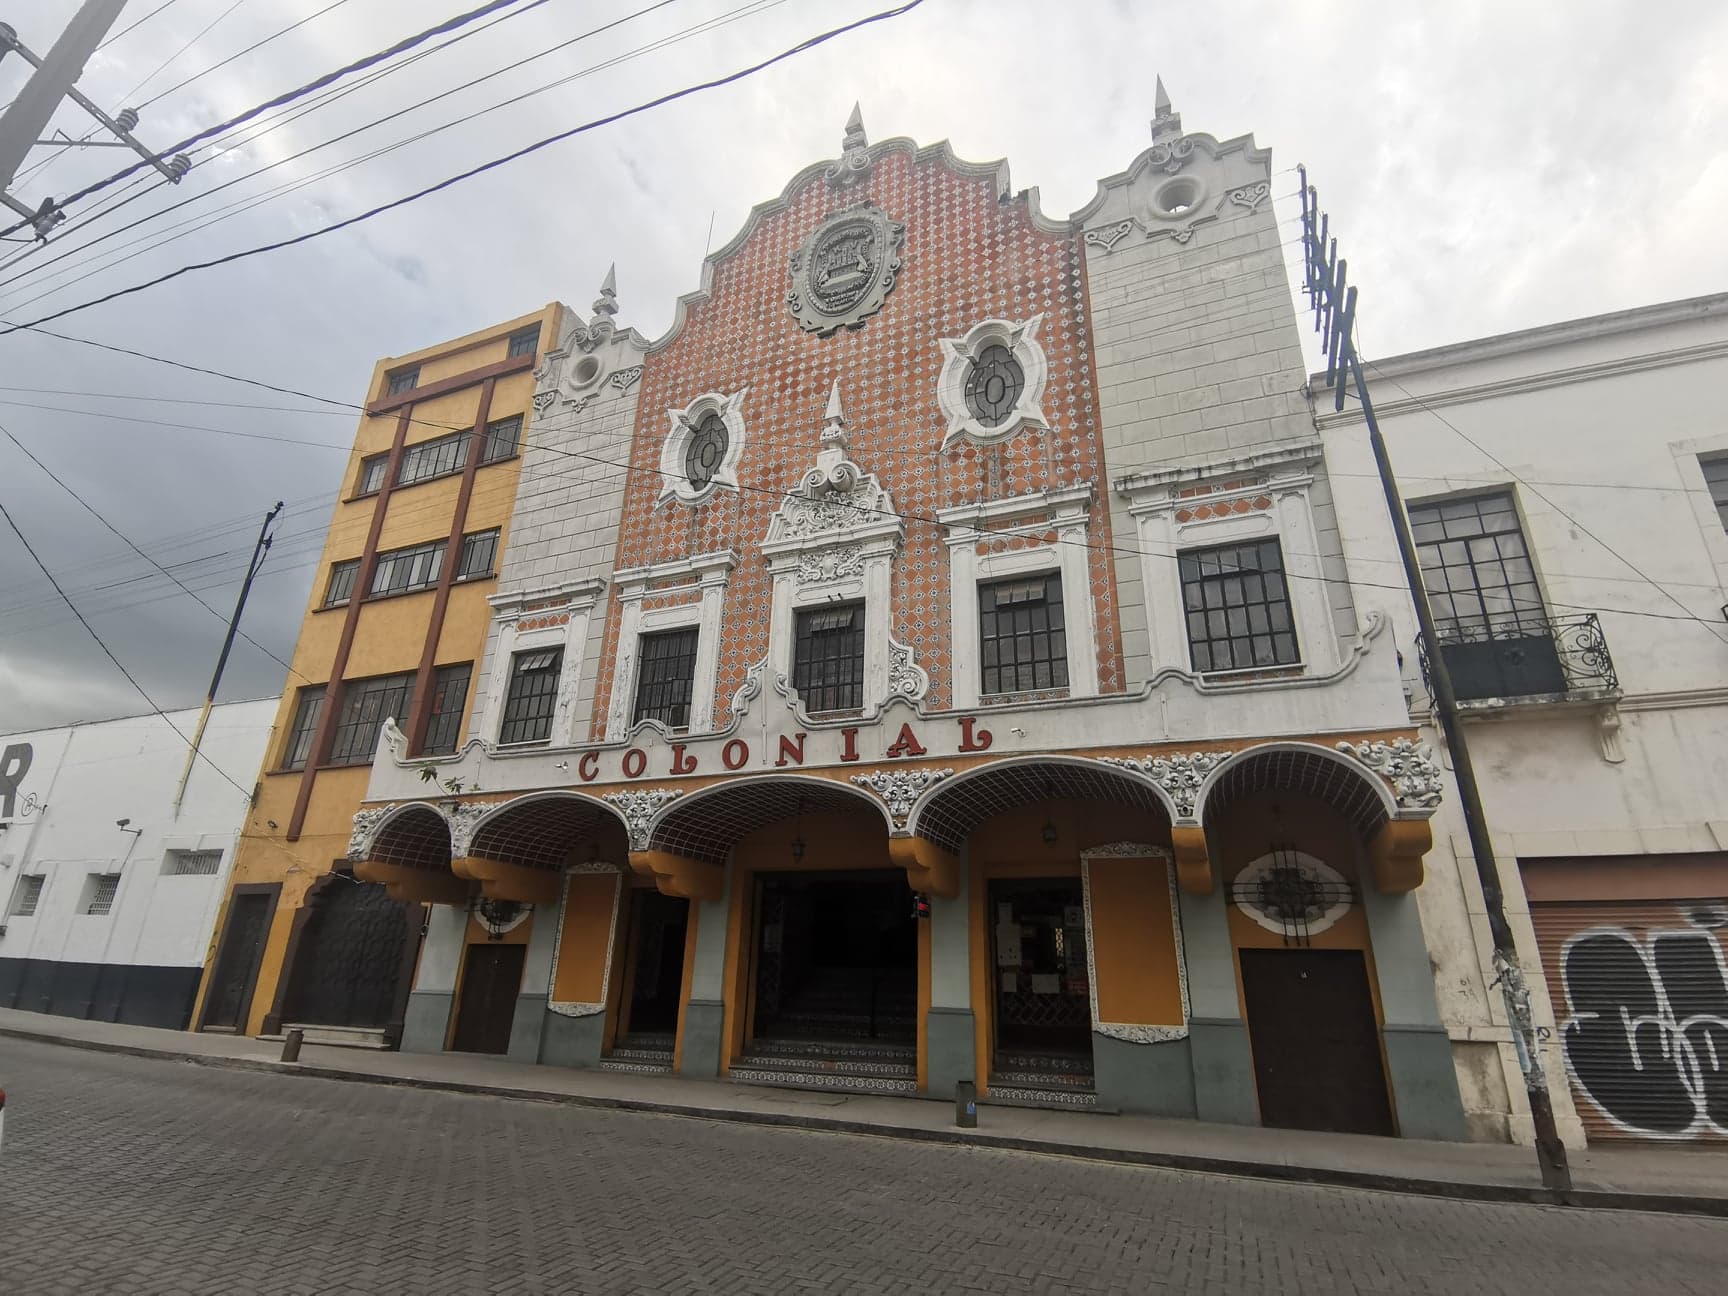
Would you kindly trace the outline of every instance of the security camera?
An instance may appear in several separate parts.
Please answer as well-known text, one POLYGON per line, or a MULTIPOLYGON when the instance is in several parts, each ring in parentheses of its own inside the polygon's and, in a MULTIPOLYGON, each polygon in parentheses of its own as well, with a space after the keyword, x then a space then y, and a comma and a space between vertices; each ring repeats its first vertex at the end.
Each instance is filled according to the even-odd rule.
POLYGON ((129 825, 131 821, 129 818, 122 818, 115 821, 117 826, 122 829, 126 829, 129 825))

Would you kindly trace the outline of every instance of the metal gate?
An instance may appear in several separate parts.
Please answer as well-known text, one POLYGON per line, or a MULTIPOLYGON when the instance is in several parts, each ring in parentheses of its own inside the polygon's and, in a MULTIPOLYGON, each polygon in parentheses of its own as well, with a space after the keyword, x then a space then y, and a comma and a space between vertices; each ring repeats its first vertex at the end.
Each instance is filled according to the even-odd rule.
POLYGON ((414 906, 389 899, 385 886, 338 879, 316 897, 293 966, 282 1019, 287 1022, 360 1027, 393 1025, 414 906))
POLYGON ((1533 902, 1531 912, 1558 1030, 1558 1050, 1563 1058, 1577 1109, 1591 1141, 1630 1140, 1712 1142, 1728 1148, 1728 898, 1533 902))

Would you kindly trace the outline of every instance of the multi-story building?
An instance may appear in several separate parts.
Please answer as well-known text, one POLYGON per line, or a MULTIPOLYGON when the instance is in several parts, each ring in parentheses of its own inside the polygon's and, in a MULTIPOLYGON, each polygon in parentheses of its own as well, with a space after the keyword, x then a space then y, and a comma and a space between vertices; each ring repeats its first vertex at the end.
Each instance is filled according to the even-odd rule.
POLYGON ((188 771, 185 737, 196 726, 199 710, 130 716, 0 737, 0 1007, 177 1029, 186 1027, 249 799, 250 782, 266 744, 278 699, 225 703, 212 708, 198 758, 188 771))
MULTIPOLYGON (((1584 319, 1376 361, 1369 383, 1409 514, 1483 793, 1503 889, 1543 1032, 1539 1048, 1562 1129, 1570 1138, 1722 1141, 1728 1133, 1728 428, 1721 401, 1728 384, 1728 296, 1712 296, 1584 319)), ((1496 1112, 1509 1112, 1513 1136, 1528 1138, 1528 1109, 1494 978, 1473 860, 1456 797, 1448 795, 1436 817, 1430 881, 1419 891, 1445 1021, 1478 1133, 1493 1137, 1496 1112)), ((1386 515, 1358 414, 1334 414, 1329 401, 1318 409, 1352 579, 1396 583, 1386 515)), ((1438 751, 1412 620, 1402 603, 1395 614, 1414 711, 1438 751)))
MULTIPOLYGON (((1305 373, 1272 204, 1270 156, 1250 140, 1185 133, 1161 91, 1150 146, 1071 218, 1051 218, 1006 172, 899 138, 871 145, 855 112, 838 158, 805 168, 709 260, 666 337, 613 328, 616 295, 604 291, 589 324, 567 314, 535 377, 533 451, 520 470, 510 536, 477 665, 466 742, 435 754, 411 726, 387 722, 350 845, 354 876, 431 910, 404 1024, 404 1048, 486 1050, 551 1063, 944 1095, 971 1079, 989 1096, 1296 1126, 1461 1138, 1466 1123, 1416 898, 1439 786, 1406 703, 1384 581, 1352 585, 1335 512, 1333 472, 1303 395, 1305 373)), ((321 825, 324 858, 366 775, 350 770, 321 825)))
POLYGON ((399 725, 410 752, 431 757, 458 749, 491 616, 488 604, 510 525, 541 337, 556 335, 559 311, 551 307, 421 351, 377 363, 295 652, 195 1014, 198 1028, 260 1034, 298 1022, 358 1031, 388 1043, 397 1037, 421 935, 419 909, 390 898, 382 887, 358 885, 344 861, 354 814, 361 804, 382 723, 399 725))

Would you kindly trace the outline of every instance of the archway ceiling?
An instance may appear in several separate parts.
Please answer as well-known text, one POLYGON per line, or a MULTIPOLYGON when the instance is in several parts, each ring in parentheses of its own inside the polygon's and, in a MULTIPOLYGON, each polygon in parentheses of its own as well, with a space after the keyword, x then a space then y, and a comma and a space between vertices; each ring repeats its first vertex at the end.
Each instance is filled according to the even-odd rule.
POLYGON ((804 814, 867 809, 881 817, 880 807, 865 794, 830 781, 767 780, 730 785, 719 791, 675 804, 653 830, 652 848, 714 863, 723 863, 730 848, 749 833, 768 824, 804 814))
POLYGON ((578 844, 620 820, 610 811, 589 802, 568 798, 542 798, 508 808, 482 823, 474 832, 469 854, 527 868, 557 869, 566 864, 570 853, 578 844))
POLYGON ((368 853, 367 859, 378 862, 421 869, 448 870, 450 858, 450 836, 445 820, 434 811, 416 809, 399 814, 383 826, 368 853))
POLYGON ((1257 792, 1272 790, 1303 794, 1322 801, 1340 812, 1365 837, 1371 835, 1386 818, 1384 804, 1366 775, 1359 775, 1336 760, 1310 752, 1282 750, 1254 755, 1225 769, 1207 796, 1203 818, 1210 824, 1233 802, 1257 792))
POLYGON ((948 850, 956 852, 970 833, 987 820, 1003 812, 1051 799, 1096 800, 1148 811, 1164 824, 1169 817, 1157 793, 1146 782, 1103 765, 1052 763, 1019 764, 997 768, 941 786, 917 818, 918 835, 948 850))

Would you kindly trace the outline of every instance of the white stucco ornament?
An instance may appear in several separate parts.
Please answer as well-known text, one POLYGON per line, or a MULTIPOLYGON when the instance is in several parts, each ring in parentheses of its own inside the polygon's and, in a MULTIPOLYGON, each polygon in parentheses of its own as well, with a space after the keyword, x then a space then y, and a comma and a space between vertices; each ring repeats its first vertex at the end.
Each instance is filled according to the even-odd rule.
POLYGON ((383 819, 395 809, 395 804, 364 808, 354 813, 351 834, 345 857, 351 861, 362 861, 367 858, 374 839, 383 819))
POLYGON ((1041 404, 1048 378, 1048 363, 1037 336, 1044 316, 1040 313, 1021 323, 989 318, 972 327, 963 337, 938 339, 944 358, 937 389, 938 404, 947 422, 943 446, 961 438, 986 445, 1006 440, 1026 428, 1048 428, 1041 404))
POLYGON ((682 790, 668 789, 647 789, 606 794, 603 799, 614 806, 624 818, 631 851, 643 851, 649 848, 652 819, 665 804, 683 795, 682 790))
POLYGON ((1208 775, 1221 763, 1234 753, 1228 751, 1205 753, 1177 754, 1169 756, 1149 756, 1141 759, 1110 757, 1101 758, 1104 762, 1144 773, 1168 793, 1180 817, 1185 819, 1193 817, 1198 792, 1208 775))
POLYGON ((934 770, 879 770, 850 776, 853 783, 872 792, 880 798, 887 807, 897 828, 904 828, 914 803, 928 788, 953 775, 953 768, 934 770))
POLYGON ((738 490, 738 468, 745 446, 747 432, 742 407, 749 390, 747 386, 730 395, 718 392, 704 393, 682 409, 667 410, 669 427, 663 442, 659 468, 662 480, 659 500, 674 497, 686 504, 700 504, 722 489, 738 490))
POLYGON ((1391 742, 1373 741, 1358 744, 1342 741, 1337 744, 1338 750, 1391 782, 1399 807, 1405 809, 1431 809, 1439 805, 1443 796, 1443 774, 1427 747, 1408 738, 1397 738, 1391 742))
POLYGON ((792 285, 786 297, 793 316, 804 329, 825 337, 842 328, 859 328, 867 318, 881 310, 901 267, 899 252, 904 240, 905 226, 867 202, 829 217, 790 258, 792 285))

